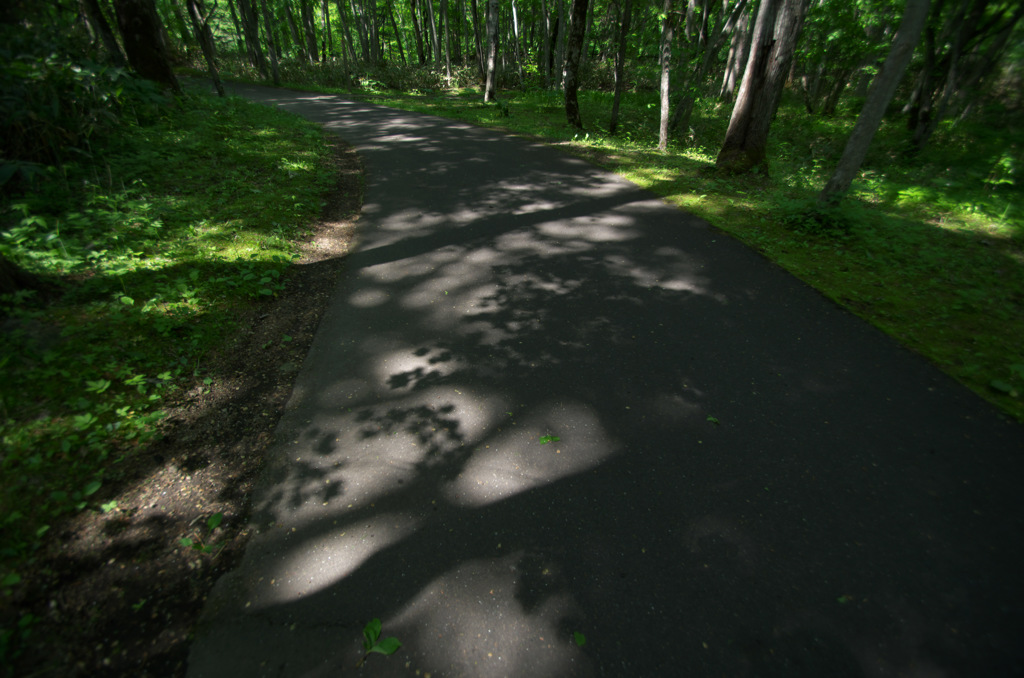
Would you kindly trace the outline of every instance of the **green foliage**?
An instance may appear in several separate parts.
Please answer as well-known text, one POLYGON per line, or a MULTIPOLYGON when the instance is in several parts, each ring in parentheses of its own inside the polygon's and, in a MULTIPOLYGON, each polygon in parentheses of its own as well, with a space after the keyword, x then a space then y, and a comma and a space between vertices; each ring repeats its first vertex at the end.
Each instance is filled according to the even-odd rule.
POLYGON ((319 213, 330 179, 322 130, 293 116, 241 101, 187 97, 144 125, 123 121, 116 136, 92 140, 95 155, 45 169, 47 180, 0 200, 0 254, 55 285, 47 296, 26 289, 0 298, 0 437, 4 450, 0 466, 0 576, 31 559, 53 522, 85 507, 111 511, 116 505, 100 492, 117 479, 119 460, 138 451, 157 435, 168 397, 212 383, 215 376, 205 373, 204 356, 230 342, 237 313, 284 290, 295 251, 293 243, 319 213))
POLYGON ((92 151, 92 143, 99 135, 112 132, 126 116, 135 120, 153 115, 159 106, 166 105, 166 100, 153 83, 133 77, 124 69, 108 66, 77 54, 68 53, 63 42, 4 26, 0 31, 0 187, 14 177, 30 180, 40 175, 43 166, 89 155, 92 151))
POLYGON ((363 645, 365 653, 355 667, 360 668, 372 653, 378 653, 387 656, 395 653, 401 646, 400 641, 395 637, 391 637, 381 640, 380 637, 382 629, 382 625, 379 618, 375 618, 366 624, 363 630, 363 645))
POLYGON ((221 523, 223 519, 223 514, 219 512, 213 514, 207 519, 206 524, 207 532, 205 541, 203 533, 195 533, 191 536, 182 538, 178 541, 183 547, 196 550, 201 553, 210 553, 216 550, 219 552, 223 547, 223 543, 211 544, 207 543, 209 538, 221 523))

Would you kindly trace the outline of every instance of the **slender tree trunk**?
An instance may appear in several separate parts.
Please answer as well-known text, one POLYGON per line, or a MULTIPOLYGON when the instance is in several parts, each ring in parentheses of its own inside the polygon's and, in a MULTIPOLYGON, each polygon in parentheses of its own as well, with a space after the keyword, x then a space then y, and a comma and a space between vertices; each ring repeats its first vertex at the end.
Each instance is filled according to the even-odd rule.
POLYGON ((410 0, 410 6, 413 24, 414 36, 419 64, 422 65, 426 63, 424 51, 423 40, 421 32, 420 25, 417 15, 417 0, 410 0))
POLYGON ((625 85, 624 80, 624 71, 627 48, 627 40, 630 28, 632 4, 630 0, 620 0, 620 21, 618 43, 615 59, 614 76, 615 81, 613 101, 609 130, 610 134, 615 135, 617 131, 621 96, 625 85))
POLYGON ((90 21, 98 34, 106 50, 115 66, 124 67, 127 63, 118 43, 116 37, 97 0, 81 0, 90 21))
POLYGON ((728 102, 732 101, 737 85, 742 79, 747 60, 751 37, 749 24, 750 12, 745 10, 739 17, 736 29, 732 36, 721 89, 719 95, 722 100, 728 102))
POLYGON ((525 81, 523 67, 523 58, 521 50, 520 35, 521 34, 517 8, 515 0, 511 0, 512 21, 513 33, 513 43, 515 46, 515 51, 519 74, 520 85, 524 87, 525 81))
POLYGON ((407 64, 407 63, 401 39, 401 35, 396 20, 392 0, 387 0, 387 6, 389 18, 394 32, 401 60, 403 64, 407 64))
POLYGON ((186 0, 186 5, 195 35, 205 59, 211 79, 217 92, 220 97, 225 97, 226 95, 216 64, 216 52, 211 31, 208 22, 208 18, 205 14, 201 0, 186 0))
POLYGON ((880 71, 872 83, 863 107, 834 173, 818 198, 819 205, 831 205, 839 202, 849 189, 854 178, 865 158, 871 142, 880 125, 886 109, 891 101, 920 39, 921 33, 928 15, 930 0, 907 0, 901 24, 896 34, 888 56, 880 71))
POLYGON ((498 0, 488 0, 487 7, 486 29, 488 42, 485 89, 484 103, 496 101, 498 41, 499 29, 498 23, 499 13, 498 0))
POLYGON ((658 149, 662 151, 667 150, 669 126, 669 82, 671 62, 671 44, 673 36, 673 25, 675 20, 672 14, 672 0, 664 0, 663 9, 664 16, 659 55, 660 79, 660 116, 658 149))
POLYGON ((250 61, 258 70, 263 78, 269 78, 266 60, 259 37, 259 24, 253 0, 238 0, 238 7, 240 12, 243 29, 250 52, 250 61))
POLYGON ((440 27, 442 38, 445 62, 446 76, 450 84, 452 77, 451 52, 451 44, 448 11, 448 0, 440 0, 440 27))
POLYGON ((237 49, 240 56, 246 54, 246 48, 244 35, 233 0, 228 0, 229 11, 232 22, 235 28, 237 49))
POLYGON ((762 0, 755 25, 747 66, 733 110, 725 140, 716 160, 717 167, 736 173, 742 173, 755 168, 764 173, 768 173, 767 140, 771 122, 778 107, 806 10, 808 0, 762 0))
POLYGON ((478 11, 477 0, 471 0, 471 6, 474 34, 476 46, 477 60, 478 70, 481 78, 486 78, 486 66, 480 33, 480 25, 478 11))
POLYGON ((563 69, 563 85, 566 115, 569 124, 580 130, 584 129, 580 114, 577 95, 578 89, 578 73, 586 25, 588 0, 572 0, 569 23, 569 33, 566 57, 563 69))
POLYGON ((153 0, 114 0, 119 30, 121 34, 129 64, 143 78, 153 80, 177 92, 182 91, 170 65, 167 46, 162 36, 162 24, 156 10, 153 0))
POLYGON ((270 53, 271 69, 272 81, 275 86, 280 86, 281 82, 280 79, 278 59, 278 46, 274 37, 273 24, 273 19, 268 7, 267 0, 260 0, 261 6, 261 10, 264 22, 264 32, 266 36, 268 44, 268 49, 270 53))
POLYGON ((439 34, 433 6, 433 0, 422 0, 426 9, 428 25, 429 25, 431 42, 431 52, 433 56, 433 61, 436 63, 440 61, 442 57, 442 53, 439 34))
POLYGON ((312 0, 300 0, 300 6, 301 18, 305 40, 305 50, 311 63, 318 61, 318 51, 316 29, 312 4, 312 0))

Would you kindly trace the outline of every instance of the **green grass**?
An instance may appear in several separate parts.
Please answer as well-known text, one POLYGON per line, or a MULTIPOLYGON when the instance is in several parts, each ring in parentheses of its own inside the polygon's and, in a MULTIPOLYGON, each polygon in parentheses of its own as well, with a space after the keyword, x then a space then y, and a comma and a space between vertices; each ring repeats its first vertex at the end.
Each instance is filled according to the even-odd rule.
POLYGON ((290 85, 335 92, 380 104, 478 124, 549 142, 615 171, 728 232, 919 353, 1018 420, 1024 421, 1024 354, 1019 345, 1024 332, 1024 198, 1019 186, 1024 165, 1024 125, 1010 114, 992 111, 958 126, 944 125, 926 150, 914 159, 904 155, 906 133, 900 120, 887 121, 880 130, 852 194, 838 211, 822 219, 810 207, 837 160, 858 113, 849 103, 833 119, 807 115, 797 100, 785 100, 778 114, 770 140, 771 176, 725 176, 713 170, 715 156, 726 129, 731 107, 714 101, 699 101, 688 131, 672 141, 667 153, 657 152, 657 95, 653 92, 628 92, 621 103, 619 135, 607 134, 611 95, 603 92, 581 92, 580 103, 586 131, 580 134, 567 125, 560 93, 504 91, 498 105, 484 105, 478 89, 389 91, 374 78, 363 77, 360 89, 342 90, 315 86, 316 75, 305 70, 290 85))
POLYGON ((147 125, 126 125, 116 136, 92 145, 92 154, 55 169, 29 193, 0 202, 0 251, 23 267, 60 285, 49 298, 26 292, 0 299, 0 362, 4 377, 0 386, 0 434, 4 448, 0 463, 0 579, 5 587, 17 581, 15 568, 27 566, 53 523, 73 511, 98 508, 92 498, 104 483, 118 475, 118 464, 158 431, 162 402, 179 388, 205 385, 204 356, 231 343, 238 314, 283 290, 303 230, 318 216, 332 180, 322 130, 294 116, 239 100, 187 96, 176 104, 168 101, 161 116, 147 125))

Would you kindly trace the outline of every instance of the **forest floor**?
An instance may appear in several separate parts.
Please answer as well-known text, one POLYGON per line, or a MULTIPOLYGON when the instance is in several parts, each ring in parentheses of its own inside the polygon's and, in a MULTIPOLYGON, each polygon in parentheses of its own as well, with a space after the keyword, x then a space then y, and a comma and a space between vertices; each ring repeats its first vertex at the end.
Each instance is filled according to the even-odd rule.
POLYGON ((335 140, 334 155, 339 182, 289 278, 286 290, 270 305, 263 303, 238 325, 244 329, 236 343, 214 358, 211 371, 235 377, 197 386, 168 404, 162 437, 145 452, 124 461, 124 480, 118 488, 103 488, 117 498, 117 508, 106 513, 86 510, 55 529, 57 536, 37 562, 35 573, 8 603, 32 613, 34 619, 17 640, 24 650, 7 669, 7 676, 179 676, 185 673, 191 636, 207 595, 219 577, 235 565, 246 547, 250 493, 297 374, 352 243, 361 202, 363 175, 360 159, 353 148, 335 140), (214 512, 223 514, 223 522, 211 533, 206 522, 214 512), (188 537, 209 548, 185 548, 179 541, 188 537), (284 334, 293 338, 287 343, 273 341, 284 334))

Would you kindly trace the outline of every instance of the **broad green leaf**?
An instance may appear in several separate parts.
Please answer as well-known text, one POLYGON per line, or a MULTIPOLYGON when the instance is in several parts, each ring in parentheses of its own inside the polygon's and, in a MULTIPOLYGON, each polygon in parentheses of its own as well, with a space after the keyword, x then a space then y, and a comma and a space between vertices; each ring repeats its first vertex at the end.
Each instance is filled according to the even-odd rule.
POLYGON ((89 496, 93 494, 99 490, 102 484, 99 480, 93 480, 85 485, 82 492, 84 496, 89 496))
POLYGON ((131 306, 134 305, 134 301, 131 297, 125 296, 121 296, 120 299, 121 303, 127 306, 131 306))
POLYGON ((374 652, 386 655, 390 655, 397 651, 402 645, 396 637, 389 637, 374 645, 370 650, 370 652, 374 652))
POLYGON ((379 618, 375 618, 367 623, 363 630, 364 639, 364 647, 367 651, 371 651, 371 649, 375 644, 380 635, 382 626, 381 622, 379 618))
POLYGON ((1012 385, 1006 382, 1001 380, 995 379, 990 382, 990 386, 995 390, 1001 392, 1005 394, 1012 395, 1014 394, 1014 389, 1012 385))
POLYGON ((577 645, 581 647, 586 643, 586 638, 584 634, 578 631, 574 631, 573 634, 574 640, 577 645))
POLYGON ((540 437, 540 444, 545 444, 553 442, 557 442, 560 441, 560 437, 556 436, 549 435, 545 435, 540 437))
POLYGON ((207 522, 207 526, 211 531, 217 528, 221 523, 223 519, 223 513, 218 512, 209 517, 207 522))
POLYGON ((7 588, 13 586, 17 584, 21 581, 21 576, 14 572, 11 572, 4 576, 3 580, 0 583, 0 587, 7 588))

